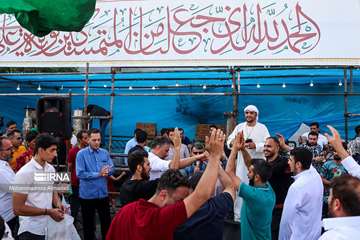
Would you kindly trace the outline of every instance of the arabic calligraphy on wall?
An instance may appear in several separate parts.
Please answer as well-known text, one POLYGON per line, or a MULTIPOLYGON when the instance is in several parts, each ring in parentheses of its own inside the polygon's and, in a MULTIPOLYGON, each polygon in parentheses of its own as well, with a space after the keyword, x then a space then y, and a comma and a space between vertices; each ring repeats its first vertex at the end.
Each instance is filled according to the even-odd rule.
POLYGON ((165 60, 188 59, 216 59, 298 57, 306 56, 319 46, 322 40, 322 29, 315 16, 309 14, 301 1, 233 1, 193 1, 189 3, 185 1, 151 1, 141 2, 99 2, 92 18, 81 32, 53 32, 42 38, 36 37, 20 27, 12 15, 0 15, 0 61, 13 60, 56 60, 60 61, 75 60, 85 60, 95 58, 101 60, 134 60, 138 59, 147 60, 158 59, 165 60))

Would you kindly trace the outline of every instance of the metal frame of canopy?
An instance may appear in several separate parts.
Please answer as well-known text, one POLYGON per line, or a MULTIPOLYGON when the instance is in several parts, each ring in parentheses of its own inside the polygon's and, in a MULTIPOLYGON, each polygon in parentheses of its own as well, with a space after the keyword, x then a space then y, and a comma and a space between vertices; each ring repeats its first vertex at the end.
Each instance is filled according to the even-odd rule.
MULTIPOLYGON (((64 73, 64 75, 74 75, 85 74, 84 89, 84 93, 7 93, 0 93, 0 96, 67 96, 71 97, 76 96, 84 96, 84 110, 88 104, 88 98, 92 96, 106 96, 110 97, 110 116, 108 117, 109 121, 109 144, 108 148, 111 153, 112 147, 112 133, 114 101, 116 96, 233 96, 233 107, 231 112, 227 112, 224 114, 228 117, 227 126, 227 132, 231 132, 236 124, 236 119, 238 115, 238 100, 239 96, 344 96, 344 118, 345 138, 348 142, 348 124, 349 118, 360 116, 360 113, 352 113, 348 112, 348 107, 349 97, 354 96, 360 96, 360 92, 353 92, 353 71, 354 67, 350 66, 339 66, 335 68, 344 70, 343 76, 344 88, 344 93, 308 93, 304 92, 284 93, 273 93, 269 92, 259 93, 244 93, 240 91, 240 75, 237 80, 235 76, 243 71, 270 70, 311 69, 325 69, 329 68, 334 69, 333 67, 313 66, 315 67, 276 67, 272 68, 265 66, 264 68, 256 67, 252 68, 248 67, 227 67, 222 68, 216 67, 215 68, 205 67, 202 71, 216 71, 231 72, 232 92, 214 92, 210 93, 198 92, 185 92, 151 93, 115 93, 115 74, 138 71, 140 68, 128 68, 120 69, 122 72, 116 72, 117 68, 111 67, 111 85, 109 93, 89 93, 89 75, 94 73, 90 71, 90 64, 86 62, 85 73, 64 73), (350 75, 348 80, 348 70, 350 75)), ((147 73, 172 72, 182 73, 186 67, 171 68, 173 67, 163 68, 150 71, 147 71, 142 68, 141 73, 147 73)), ((12 76, 15 74, 3 74, 1 76, 12 76)), ((20 76, 30 76, 34 74, 22 74, 20 76)), ((44 73, 44 75, 51 75, 55 73, 44 73)), ((132 81, 136 79, 125 79, 128 81, 132 81)), ((154 79, 141 79, 144 80, 156 80, 154 79)), ((176 78, 175 80, 181 80, 181 78, 176 78)), ((280 78, 285 76, 275 76, 280 78)), ((183 85, 182 87, 187 87, 187 85, 183 85)), ((195 69, 194 72, 199 71, 195 69)))

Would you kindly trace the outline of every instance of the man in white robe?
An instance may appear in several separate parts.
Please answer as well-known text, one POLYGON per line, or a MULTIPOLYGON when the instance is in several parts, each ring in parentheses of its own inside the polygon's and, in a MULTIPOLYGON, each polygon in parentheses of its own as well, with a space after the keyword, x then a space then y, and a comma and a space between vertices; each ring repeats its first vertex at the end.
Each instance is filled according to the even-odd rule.
MULTIPOLYGON (((238 124, 228 138, 227 144, 230 149, 233 141, 237 133, 243 131, 244 138, 246 143, 245 145, 247 150, 252 158, 260 158, 265 159, 263 151, 264 144, 267 138, 270 137, 269 131, 265 125, 258 122, 259 114, 257 107, 253 105, 248 105, 244 110, 245 118, 245 122, 238 124)), ((248 179, 247 175, 248 171, 243 159, 241 152, 239 152, 237 160, 236 175, 239 176, 242 181, 248 184, 248 179)), ((234 221, 240 221, 240 212, 242 204, 242 198, 237 197, 235 201, 234 212, 234 221)))

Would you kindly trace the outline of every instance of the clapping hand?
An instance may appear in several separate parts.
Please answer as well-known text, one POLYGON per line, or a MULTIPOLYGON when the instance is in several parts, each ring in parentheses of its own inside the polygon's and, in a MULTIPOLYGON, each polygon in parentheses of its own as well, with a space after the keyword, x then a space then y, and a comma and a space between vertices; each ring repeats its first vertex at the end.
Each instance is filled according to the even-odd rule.
POLYGON ((212 130, 210 137, 206 136, 205 141, 205 150, 209 152, 210 158, 215 158, 218 160, 220 160, 221 156, 222 156, 224 147, 225 135, 222 131, 221 129, 212 130))
POLYGON ((174 132, 171 132, 169 135, 170 140, 173 142, 174 146, 174 148, 178 148, 178 150, 181 146, 181 141, 180 130, 179 132, 178 128, 175 128, 174 132))
POLYGON ((237 133, 232 147, 235 151, 240 151, 245 149, 245 142, 244 138, 243 131, 239 131, 241 132, 237 133))

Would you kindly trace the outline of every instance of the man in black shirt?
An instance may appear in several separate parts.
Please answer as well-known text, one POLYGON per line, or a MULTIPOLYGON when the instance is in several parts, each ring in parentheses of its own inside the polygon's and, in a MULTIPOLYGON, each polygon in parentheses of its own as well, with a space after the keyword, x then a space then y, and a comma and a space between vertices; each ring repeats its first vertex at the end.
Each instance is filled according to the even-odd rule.
MULTIPOLYGON (((276 203, 275 207, 273 211, 272 224, 272 239, 278 239, 279 228, 283 207, 284 202, 289 188, 293 181, 292 175, 288 163, 288 158, 280 155, 280 151, 283 150, 287 151, 288 147, 285 143, 283 136, 279 135, 276 137, 270 137, 266 139, 263 150, 266 160, 272 168, 272 175, 269 181, 275 193, 276 197, 276 203)), ((251 156, 247 152, 242 150, 244 158, 246 165, 251 164, 251 156)))
MULTIPOLYGON (((278 239, 279 229, 280 222, 284 203, 288 190, 293 181, 292 175, 288 163, 288 159, 280 155, 281 145, 285 144, 283 143, 281 144, 277 137, 269 137, 266 141, 264 147, 264 154, 267 161, 272 168, 272 176, 269 181, 275 193, 276 197, 276 203, 275 207, 273 211, 272 226, 272 239, 278 239)), ((281 141, 283 139, 280 137, 281 141)))
POLYGON ((147 200, 153 196, 155 192, 158 183, 158 179, 153 180, 149 180, 150 176, 150 164, 148 160, 148 154, 145 150, 141 149, 136 150, 131 152, 128 157, 128 165, 130 170, 132 174, 132 177, 123 183, 120 190, 120 198, 122 206, 123 206, 129 203, 137 200, 141 198, 147 200))

